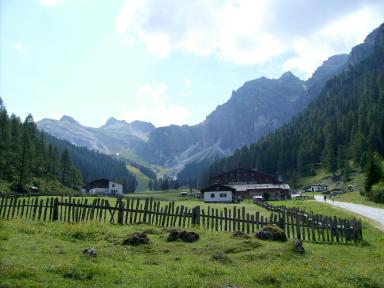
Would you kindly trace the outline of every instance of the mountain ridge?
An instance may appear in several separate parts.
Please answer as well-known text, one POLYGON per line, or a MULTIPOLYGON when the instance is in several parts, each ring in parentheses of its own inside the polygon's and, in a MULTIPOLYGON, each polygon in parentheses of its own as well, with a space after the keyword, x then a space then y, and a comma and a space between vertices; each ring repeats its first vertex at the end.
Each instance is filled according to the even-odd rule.
POLYGON ((378 29, 374 29, 366 38, 364 42, 352 48, 350 53, 331 56, 319 66, 308 80, 301 80, 290 71, 284 72, 278 79, 271 79, 263 77, 248 81, 236 90, 232 91, 231 97, 224 103, 219 105, 201 122, 192 126, 184 125, 180 126, 174 125, 156 128, 153 124, 142 121, 134 121, 130 123, 112 117, 102 126, 98 128, 83 127, 71 117, 65 118, 63 122, 51 122, 56 120, 44 119, 38 123, 39 128, 59 138, 63 137, 76 145, 83 146, 109 154, 118 153, 135 157, 151 164, 164 166, 171 175, 176 175, 190 164, 208 163, 231 154, 240 147, 254 143, 259 139, 285 124, 304 109, 312 99, 317 96, 329 80, 358 63, 376 48, 373 40, 378 34, 378 29))

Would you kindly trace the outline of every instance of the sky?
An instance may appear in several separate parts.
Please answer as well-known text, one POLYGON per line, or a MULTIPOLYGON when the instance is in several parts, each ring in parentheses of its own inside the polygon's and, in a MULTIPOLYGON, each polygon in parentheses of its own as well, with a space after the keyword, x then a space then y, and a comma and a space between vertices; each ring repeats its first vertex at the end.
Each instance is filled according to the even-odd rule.
POLYGON ((62 115, 72 116, 82 124, 91 127, 100 127, 111 117, 128 121, 139 120, 151 122, 158 127, 172 124, 183 125, 194 125, 200 122, 219 105, 225 103, 230 97, 233 90, 237 90, 244 82, 263 76, 276 79, 284 72, 289 70, 302 79, 307 79, 322 62, 332 55, 349 52, 352 47, 362 42, 367 34, 384 22, 384 0, 222 0, 42 0, 0 0, 0 96, 3 100, 9 113, 13 113, 23 118, 30 112, 36 121, 46 118, 60 119, 62 115))

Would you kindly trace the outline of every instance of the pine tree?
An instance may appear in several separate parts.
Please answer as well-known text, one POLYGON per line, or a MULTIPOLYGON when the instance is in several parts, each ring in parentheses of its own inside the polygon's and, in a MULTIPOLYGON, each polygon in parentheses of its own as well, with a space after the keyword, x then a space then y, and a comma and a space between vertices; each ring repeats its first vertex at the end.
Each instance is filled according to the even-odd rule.
POLYGON ((72 162, 70 158, 69 153, 67 149, 65 149, 62 154, 61 159, 61 181, 62 183, 67 185, 70 184, 71 173, 72 167, 72 162))
POLYGON ((34 153, 33 149, 32 134, 34 132, 33 127, 33 120, 32 115, 29 114, 26 118, 23 124, 22 129, 21 149, 21 153, 19 158, 20 160, 18 168, 18 189, 25 190, 25 185, 31 180, 32 174, 32 169, 34 158, 34 153))
POLYGON ((382 179, 383 179, 384 174, 383 173, 383 168, 381 162, 380 156, 376 152, 374 153, 370 153, 367 160, 367 164, 365 182, 364 181, 365 195, 369 198, 372 186, 377 183, 382 179))

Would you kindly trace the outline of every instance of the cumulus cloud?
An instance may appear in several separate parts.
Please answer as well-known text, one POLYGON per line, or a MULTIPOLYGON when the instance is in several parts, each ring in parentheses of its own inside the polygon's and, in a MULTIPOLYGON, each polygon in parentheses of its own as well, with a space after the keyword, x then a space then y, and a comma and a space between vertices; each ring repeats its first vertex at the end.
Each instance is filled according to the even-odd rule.
POLYGON ((128 121, 138 120, 149 121, 158 126, 164 126, 172 124, 176 124, 180 125, 185 123, 190 112, 183 106, 170 103, 167 94, 167 86, 164 82, 160 82, 150 85, 146 84, 138 87, 135 98, 136 102, 133 107, 125 110, 120 118, 122 118, 128 121))
POLYGON ((124 35, 129 35, 136 38, 144 43, 148 52, 164 58, 175 50, 181 50, 188 53, 204 56, 215 55, 223 60, 242 65, 254 65, 272 61, 278 57, 291 57, 285 60, 284 68, 295 69, 308 76, 325 59, 335 53, 346 52, 354 45, 358 44, 366 34, 381 23, 384 15, 384 2, 377 0, 351 0, 329 1, 318 0, 314 1, 300 0, 214 0, 210 1, 202 0, 186 1, 164 0, 148 0, 136 1, 126 0, 116 20, 116 30, 124 35))

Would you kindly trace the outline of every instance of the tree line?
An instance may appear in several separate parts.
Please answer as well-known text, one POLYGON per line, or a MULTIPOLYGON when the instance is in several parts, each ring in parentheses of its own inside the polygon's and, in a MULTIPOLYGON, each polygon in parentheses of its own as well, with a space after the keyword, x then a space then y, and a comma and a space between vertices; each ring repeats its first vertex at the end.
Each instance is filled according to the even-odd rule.
POLYGON ((179 189, 180 187, 179 183, 177 179, 175 179, 164 177, 165 178, 160 178, 152 180, 149 181, 148 186, 149 191, 168 190, 179 189))
POLYGON ((83 181, 81 173, 73 164, 69 153, 67 149, 59 151, 58 147, 47 142, 46 135, 38 130, 31 114, 26 117, 24 121, 14 115, 9 116, 1 98, 0 99, 0 179, 8 181, 12 184, 12 189, 20 191, 27 191, 33 184, 34 178, 39 178, 56 179, 66 186, 73 187, 82 183, 83 181))
POLYGON ((240 148, 231 156, 217 161, 204 171, 202 178, 202 183, 207 183, 209 178, 213 176, 235 168, 255 168, 262 171, 281 176, 295 186, 299 177, 313 175, 316 168, 323 167, 333 174, 339 173, 347 179, 353 167, 360 169, 366 167, 369 156, 372 152, 376 152, 379 156, 384 157, 384 32, 382 28, 378 33, 373 53, 357 65, 348 67, 344 72, 328 81, 319 95, 311 101, 307 108, 282 127, 251 145, 240 148))
POLYGON ((4 180, 12 184, 11 189, 15 191, 28 191, 34 186, 38 186, 38 179, 57 180, 66 186, 78 189, 85 182, 89 182, 98 178, 107 178, 115 180, 123 185, 125 193, 134 192, 137 185, 136 178, 130 173, 127 170, 124 163, 113 158, 95 151, 91 151, 84 147, 77 147, 66 141, 60 140, 56 138, 39 131, 30 113, 23 121, 14 114, 9 116, 2 99, 0 97, 0 179, 4 180))

